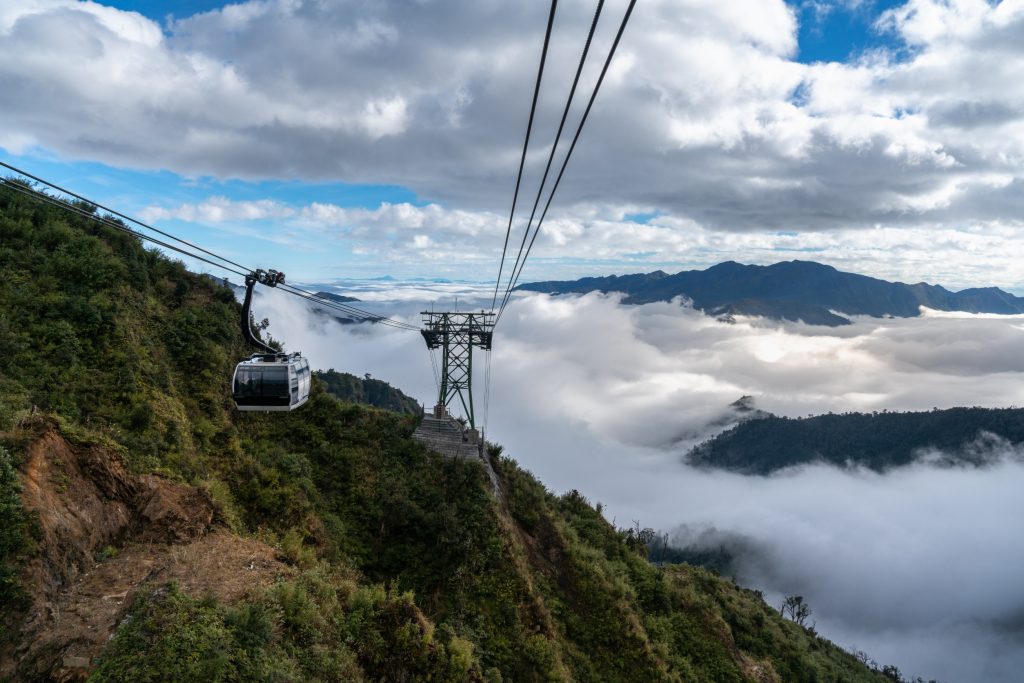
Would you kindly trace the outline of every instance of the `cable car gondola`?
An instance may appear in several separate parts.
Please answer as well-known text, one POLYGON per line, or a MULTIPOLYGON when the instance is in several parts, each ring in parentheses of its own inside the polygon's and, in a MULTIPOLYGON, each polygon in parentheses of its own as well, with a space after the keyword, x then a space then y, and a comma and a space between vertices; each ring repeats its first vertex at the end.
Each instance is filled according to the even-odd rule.
POLYGON ((254 354, 248 359, 237 364, 232 383, 234 400, 239 411, 290 411, 302 406, 308 401, 311 383, 311 375, 308 361, 297 352, 292 354, 279 353, 271 354, 254 354))
POLYGON ((244 338, 253 346, 262 350, 237 364, 232 381, 232 392, 237 409, 241 411, 291 411, 308 402, 311 384, 311 375, 308 361, 297 352, 289 354, 276 350, 256 338, 250 326, 250 312, 253 289, 257 282, 273 287, 284 282, 284 274, 273 270, 268 271, 258 270, 246 277, 246 292, 243 304, 241 324, 244 338))

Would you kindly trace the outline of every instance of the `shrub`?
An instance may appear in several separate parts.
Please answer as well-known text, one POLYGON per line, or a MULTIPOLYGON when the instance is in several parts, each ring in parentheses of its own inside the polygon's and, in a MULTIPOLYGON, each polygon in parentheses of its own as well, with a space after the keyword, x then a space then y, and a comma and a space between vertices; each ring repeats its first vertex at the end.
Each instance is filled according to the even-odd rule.
POLYGON ((2 617, 8 616, 8 611, 23 608, 25 604, 26 595, 19 580, 21 562, 31 545, 29 517, 21 505, 20 496, 20 486, 13 458, 5 448, 0 447, 0 611, 0 636, 3 636, 2 617))

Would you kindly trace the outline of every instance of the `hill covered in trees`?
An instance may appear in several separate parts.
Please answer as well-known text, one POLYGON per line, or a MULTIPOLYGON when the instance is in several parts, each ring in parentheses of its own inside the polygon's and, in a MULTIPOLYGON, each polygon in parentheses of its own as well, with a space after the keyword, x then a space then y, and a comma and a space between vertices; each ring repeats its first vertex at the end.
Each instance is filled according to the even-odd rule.
POLYGON ((364 404, 403 414, 420 415, 423 409, 418 401, 384 381, 375 379, 367 375, 361 378, 354 375, 329 369, 324 371, 316 371, 315 375, 323 382, 325 390, 344 402, 364 404))
POLYGON ((935 310, 1007 314, 1024 312, 1024 299, 994 287, 969 289, 953 292, 937 285, 896 283, 838 270, 831 266, 809 261, 780 262, 769 266, 746 265, 728 261, 703 270, 682 271, 672 275, 659 270, 651 273, 585 278, 574 281, 548 281, 521 285, 516 289, 554 294, 599 292, 623 292, 626 303, 637 304, 669 300, 681 296, 692 300, 694 307, 715 316, 749 315, 804 322, 817 325, 836 326, 850 324, 849 320, 836 312, 853 315, 916 317, 922 305, 935 310))
POLYGON ((240 307, 229 289, 143 247, 134 238, 0 189, 0 428, 0 680, 188 681, 882 681, 885 677, 765 604, 758 594, 689 565, 654 567, 646 561, 643 537, 614 527, 577 491, 556 496, 492 445, 488 455, 501 486, 495 492, 481 462, 447 460, 410 439, 418 418, 340 401, 316 378, 309 403, 295 413, 255 414, 234 412, 228 387, 234 363, 247 354, 238 329, 240 307))
POLYGON ((802 418, 768 416, 743 422, 691 450, 686 459, 696 466, 720 468, 743 473, 764 475, 786 467, 818 462, 842 466, 863 466, 879 472, 910 464, 923 458, 942 464, 984 465, 1005 453, 1007 446, 1018 446, 1024 443, 1024 409, 955 408, 923 412, 887 412, 831 414, 802 418))

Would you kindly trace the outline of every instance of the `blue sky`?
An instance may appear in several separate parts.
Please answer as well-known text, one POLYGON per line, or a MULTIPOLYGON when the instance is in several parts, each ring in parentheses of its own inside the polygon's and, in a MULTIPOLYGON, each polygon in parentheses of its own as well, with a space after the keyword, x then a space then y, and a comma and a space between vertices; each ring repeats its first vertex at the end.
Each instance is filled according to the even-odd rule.
POLYGON ((42 150, 18 156, 0 148, 0 159, 52 182, 104 203, 115 203, 124 213, 137 212, 152 204, 171 205, 199 201, 213 195, 222 195, 238 200, 257 200, 271 196, 283 202, 299 205, 315 201, 347 206, 376 207, 382 202, 396 202, 422 203, 412 191, 398 186, 350 184, 337 182, 283 181, 267 181, 251 182, 236 180, 223 180, 211 177, 187 178, 168 171, 144 171, 114 167, 94 162, 66 162, 42 150))
POLYGON ((882 48, 897 50, 902 46, 893 36, 875 29, 874 24, 879 16, 885 11, 904 3, 897 0, 878 0, 842 1, 836 2, 806 0, 788 3, 797 10, 800 24, 798 38, 799 48, 797 59, 802 62, 831 61, 843 62, 857 57, 865 51, 882 48))
POLYGON ((211 0, 107 0, 104 4, 125 10, 138 12, 144 15, 163 22, 169 15, 177 19, 184 18, 195 14, 220 8, 228 3, 211 0))

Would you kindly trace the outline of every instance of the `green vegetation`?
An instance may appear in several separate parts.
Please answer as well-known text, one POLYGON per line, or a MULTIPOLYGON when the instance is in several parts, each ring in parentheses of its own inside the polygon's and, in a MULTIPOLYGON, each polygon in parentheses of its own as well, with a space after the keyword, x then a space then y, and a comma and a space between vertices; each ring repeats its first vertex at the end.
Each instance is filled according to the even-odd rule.
POLYGON ((422 411, 421 403, 384 381, 371 378, 368 373, 363 379, 351 374, 330 369, 325 371, 318 371, 314 374, 324 383, 326 391, 345 402, 364 404, 395 412, 412 415, 420 415, 422 411))
POLYGON ((154 681, 286 681, 309 680, 352 681, 431 680, 441 683, 480 678, 471 644, 446 630, 435 631, 416 607, 410 594, 394 594, 378 586, 359 586, 354 580, 320 569, 308 571, 292 581, 283 581, 235 608, 227 608, 210 599, 196 599, 182 594, 174 584, 152 591, 146 599, 136 602, 130 615, 105 652, 90 680, 96 683, 154 681))
MULTIPOLYGON (((0 605, 9 605, 15 609, 25 607, 26 596, 18 580, 18 569, 20 563, 32 548, 29 518, 21 506, 19 496, 20 486, 13 460, 9 452, 0 446, 0 605)), ((0 619, 0 641, 6 636, 3 620, 0 619)))
POLYGON ((166 470, 190 479, 210 467, 208 460, 231 427, 230 400, 224 378, 235 360, 245 354, 237 326, 239 308, 230 289, 215 285, 210 278, 193 276, 180 264, 143 248, 134 237, 0 189, 0 262, 5 264, 0 286, 0 387, 0 430, 7 429, 34 410, 57 415, 69 423, 122 445, 131 465, 141 470, 166 470))
POLYGON ((669 544, 668 534, 658 535, 652 533, 651 537, 647 543, 647 554, 648 560, 659 565, 670 564, 686 564, 707 569, 724 576, 730 576, 735 574, 734 564, 736 552, 736 548, 728 547, 724 541, 715 546, 706 547, 702 545, 696 545, 679 548, 669 544))
POLYGON ((824 462, 840 466, 857 465, 881 472, 910 464, 929 451, 942 453, 940 464, 963 464, 980 466, 990 463, 1003 443, 1024 444, 1024 409, 953 408, 926 412, 890 412, 830 414, 798 419, 771 416, 744 422, 693 449, 688 457, 693 465, 727 469, 748 474, 765 475, 782 468, 815 462, 824 462))
MULTIPOLYGON (((309 403, 299 411, 266 415, 234 412, 228 388, 233 362, 246 355, 237 328, 239 308, 229 290, 141 247, 134 239, 0 190, 0 260, 9 266, 0 283, 0 342, 7 351, 0 361, 0 429, 11 453, 23 451, 39 421, 24 419, 34 411, 51 415, 66 438, 115 450, 135 472, 156 472, 208 491, 227 527, 270 543, 299 573, 230 605, 158 584, 143 590, 92 672, 93 680, 642 681, 884 681, 840 649, 777 614, 758 597, 700 568, 651 566, 645 559, 645 539, 613 527, 579 492, 555 496, 508 458, 494 457, 504 496, 495 498, 481 462, 446 460, 410 439, 418 417, 342 402, 329 392, 330 379, 316 379, 309 403)), ((0 457, 0 521, 4 529, 0 549, 8 578, 29 550, 10 457, 0 457)), ((95 549, 105 562, 117 562, 118 548, 95 549)), ((2 600, 5 620, 17 606, 2 600)))

